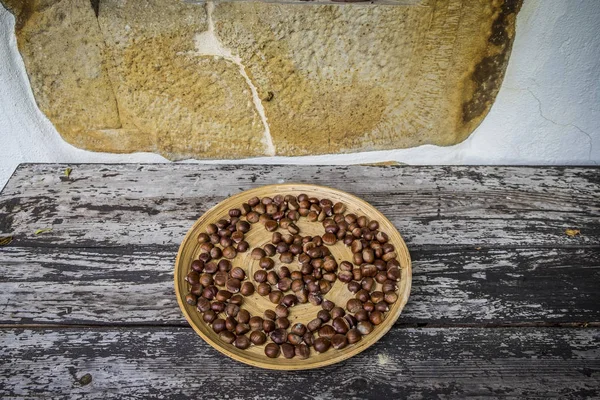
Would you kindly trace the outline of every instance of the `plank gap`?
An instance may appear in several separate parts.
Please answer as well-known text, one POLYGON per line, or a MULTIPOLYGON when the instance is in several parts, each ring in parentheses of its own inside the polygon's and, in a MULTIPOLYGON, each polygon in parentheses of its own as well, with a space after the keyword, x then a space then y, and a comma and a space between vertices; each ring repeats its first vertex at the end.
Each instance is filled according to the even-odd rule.
MULTIPOLYGON (((455 328, 492 329, 519 328, 579 328, 583 329, 600 327, 600 321, 584 322, 534 322, 526 323, 522 322, 514 323, 486 323, 482 324, 472 323, 398 323, 394 324, 393 329, 437 329, 446 328, 450 329, 455 328)), ((192 329, 186 321, 181 323, 152 324, 142 323, 112 323, 90 324, 73 323, 73 324, 38 323, 34 324, 0 324, 0 329, 96 329, 110 329, 119 328, 142 329, 152 329, 187 328, 192 329)))

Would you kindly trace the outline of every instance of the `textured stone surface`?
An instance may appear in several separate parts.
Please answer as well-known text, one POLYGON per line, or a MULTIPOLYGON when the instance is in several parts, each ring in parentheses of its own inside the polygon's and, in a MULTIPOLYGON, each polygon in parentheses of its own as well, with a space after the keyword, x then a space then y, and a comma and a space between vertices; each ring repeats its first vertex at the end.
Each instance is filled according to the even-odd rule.
POLYGON ((97 142, 99 129, 119 129, 121 125, 112 86, 107 74, 103 41, 94 13, 88 2, 80 0, 48 0, 35 2, 13 1, 8 5, 17 15, 18 46, 24 61, 38 106, 54 124, 66 140, 77 146, 95 149, 103 149, 103 145, 97 142))
POLYGON ((100 3, 99 23, 111 58, 110 76, 114 85, 124 128, 137 130, 140 136, 150 136, 160 152, 171 158, 206 157, 223 155, 248 156, 264 154, 264 146, 261 142, 264 128, 251 100, 250 92, 236 65, 219 57, 198 55, 195 48, 195 35, 208 29, 205 8, 176 1, 151 0, 135 1, 106 0, 100 3))
POLYGON ((320 6, 306 7, 257 3, 226 3, 218 5, 215 17, 218 35, 226 46, 237 50, 262 92, 273 91, 273 99, 264 105, 278 153, 287 155, 340 152, 408 147, 428 143, 450 145, 463 140, 479 123, 491 106, 501 80, 507 58, 508 43, 514 32, 513 17, 508 17, 508 31, 503 35, 504 24, 493 25, 503 15, 501 2, 448 0, 423 1, 419 6, 320 6), (495 57, 479 66, 489 53, 495 57), (502 35, 494 44, 490 38, 502 35))
POLYGON ((89 1, 64 0, 8 4, 18 17, 17 35, 37 102, 67 140, 83 148, 121 152, 142 150, 155 151, 173 159, 193 157, 243 157, 268 154, 298 155, 409 147, 427 143, 450 145, 465 139, 487 114, 501 83, 514 35, 514 23, 520 0, 414 0, 402 5, 323 5, 238 2, 198 5, 175 0, 155 1, 99 0, 97 18, 89 1))

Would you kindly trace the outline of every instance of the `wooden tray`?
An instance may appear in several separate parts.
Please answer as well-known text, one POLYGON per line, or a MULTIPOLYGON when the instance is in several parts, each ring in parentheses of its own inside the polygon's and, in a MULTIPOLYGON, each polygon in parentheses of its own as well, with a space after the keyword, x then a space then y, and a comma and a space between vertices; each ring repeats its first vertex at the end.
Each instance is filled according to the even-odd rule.
MULTIPOLYGON (((184 315, 192 327, 206 342, 225 355, 247 364, 263 368, 278 370, 297 370, 317 368, 336 363, 358 354, 379 340, 393 325, 398 318, 409 297, 411 285, 411 262, 408 250, 400 234, 388 219, 370 204, 359 198, 339 190, 322 186, 303 184, 280 184, 260 187, 237 194, 221 202, 201 216, 188 232, 181 245, 176 260, 174 277, 177 300, 184 315), (302 193, 321 199, 327 198, 335 202, 343 202, 347 208, 346 213, 354 213, 358 216, 364 215, 379 222, 380 230, 388 234, 390 243, 394 244, 401 269, 401 278, 398 284, 398 299, 386 314, 385 321, 358 342, 340 350, 331 349, 319 355, 312 347, 309 359, 302 360, 297 358, 287 359, 282 356, 275 359, 268 358, 264 353, 264 345, 258 346, 253 345, 246 350, 242 350, 222 341, 209 325, 205 323, 195 306, 188 305, 184 299, 189 290, 185 277, 189 271, 191 262, 199 256, 198 234, 205 231, 208 224, 213 223, 222 218, 228 218, 229 209, 238 208, 250 198, 292 194, 297 196, 302 193)), ((250 257, 251 250, 270 242, 272 233, 265 230, 263 224, 255 223, 245 237, 251 248, 246 253, 239 253, 235 259, 231 260, 233 267, 238 266, 244 269, 249 280, 256 284, 253 279, 254 272, 260 268, 257 261, 250 257)), ((289 321, 292 325, 297 322, 306 323, 315 318, 321 307, 308 303, 297 305, 290 309, 289 321)), ((255 293, 245 299, 242 307, 248 310, 251 315, 262 316, 265 309, 274 309, 275 305, 267 298, 255 293)), ((346 284, 337 280, 330 291, 324 297, 343 307, 354 295, 346 289, 346 284)), ((313 236, 325 234, 321 223, 308 221, 302 217, 296 224, 300 229, 300 234, 313 236)), ((352 262, 352 252, 339 240, 335 245, 329 247, 332 254, 339 263, 344 260, 352 262)), ((278 257, 274 255, 275 271, 281 264, 278 257)), ((293 272, 298 265, 296 260, 288 265, 293 272)), ((280 228, 281 233, 288 232, 280 228)))

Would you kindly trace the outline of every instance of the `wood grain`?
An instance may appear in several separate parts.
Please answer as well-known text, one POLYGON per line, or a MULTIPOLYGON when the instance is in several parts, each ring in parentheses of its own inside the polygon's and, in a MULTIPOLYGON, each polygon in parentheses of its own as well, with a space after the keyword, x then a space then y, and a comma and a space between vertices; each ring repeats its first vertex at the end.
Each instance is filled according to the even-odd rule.
POLYGON ((368 350, 339 364, 321 369, 286 373, 256 369, 224 357, 205 343, 189 328, 85 329, 57 329, 32 330, 12 329, 0 330, 0 397, 103 398, 154 398, 165 396, 172 398, 259 398, 264 399, 293 398, 370 399, 393 398, 463 398, 469 396, 484 396, 522 398, 543 397, 588 398, 600 395, 600 329, 506 328, 394 329, 368 350), (85 385, 79 383, 86 374, 91 374, 91 382, 85 385))
POLYGON ((600 322, 600 308, 595 300, 600 248, 599 168, 470 167, 392 167, 246 166, 169 164, 165 165, 73 165, 70 180, 63 175, 66 165, 21 165, 0 196, 0 232, 16 236, 11 246, 0 249, 0 263, 12 267, 0 269, 0 319, 5 323, 128 324, 183 324, 170 283, 177 246, 198 216, 227 196, 252 187, 275 182, 313 182, 330 184, 365 198, 387 215, 406 239, 415 263, 413 296, 399 322, 404 323, 461 323, 600 322), (579 228, 582 234, 573 238, 565 235, 565 228, 579 228), (35 236, 35 229, 53 227, 53 231, 35 236))
MULTIPOLYGON (((413 250, 413 281, 411 297, 399 320, 398 324, 479 324, 600 322, 597 285, 600 280, 600 248, 503 248, 421 249, 413 250)), ((136 324, 187 325, 177 305, 172 282, 177 246, 152 246, 107 248, 11 247, 0 248, 0 324, 65 324, 132 325, 136 324)))
POLYGON ((0 195, 0 232, 15 235, 14 246, 113 247, 144 245, 178 245, 193 222, 207 210, 230 195, 267 184, 294 182, 321 184, 337 188, 363 198, 386 215, 399 230, 411 251, 423 247, 449 248, 454 246, 573 247, 600 245, 600 169, 568 167, 443 167, 303 166, 203 165, 176 164, 154 165, 72 165, 71 180, 63 175, 66 165, 25 165, 19 167, 0 195), (564 235, 567 228, 579 228, 582 234, 576 237, 564 235), (53 231, 35 236, 35 229, 53 227, 53 231))
POLYGON ((423 398, 481 396, 586 398, 600 396, 600 305, 597 300, 597 283, 600 277, 600 172, 599 168, 543 167, 405 167, 244 166, 171 164, 167 165, 74 165, 70 179, 63 175, 66 165, 21 165, 0 195, 0 234, 12 234, 16 240, 0 250, 0 340, 0 397, 30 397, 75 398, 160 397, 197 398, 200 392, 215 398, 279 397, 314 398, 423 398), (336 366, 318 370, 286 374, 256 370, 221 356, 204 343, 186 324, 177 307, 172 284, 175 255, 185 232, 202 213, 228 196, 266 183, 303 182, 330 185, 364 198, 385 214, 405 237, 413 260, 413 286, 411 297, 396 326, 371 349, 336 366), (564 233, 566 228, 578 228, 582 233, 572 238, 564 233), (552 324, 581 325, 581 329, 545 327, 552 324), (35 229, 52 228, 51 232, 35 235, 35 229), (34 328, 40 324, 52 324, 53 328, 34 328))

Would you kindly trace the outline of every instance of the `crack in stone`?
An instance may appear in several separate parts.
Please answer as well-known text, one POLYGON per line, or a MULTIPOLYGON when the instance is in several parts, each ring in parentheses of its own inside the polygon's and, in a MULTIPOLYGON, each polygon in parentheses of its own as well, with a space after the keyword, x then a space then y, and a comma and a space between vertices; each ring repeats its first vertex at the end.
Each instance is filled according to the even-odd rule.
POLYGON ((213 19, 214 1, 206 1, 206 8, 208 23, 208 30, 198 34, 195 38, 196 55, 220 57, 234 64, 238 67, 240 75, 244 78, 250 90, 254 107, 260 118, 264 127, 264 134, 261 140, 265 147, 265 154, 273 157, 276 153, 271 134, 264 107, 260 98, 256 87, 248 75, 240 57, 233 54, 231 50, 223 46, 215 32, 213 19))
POLYGON ((590 134, 578 126, 571 123, 565 124, 557 122, 545 116, 543 112, 541 100, 535 95, 531 89, 527 88, 526 89, 537 102, 538 104, 539 115, 544 119, 549 122, 555 125, 563 127, 571 127, 576 129, 587 137, 589 143, 588 160, 592 162, 597 165, 597 161, 593 160, 592 161, 593 140, 590 134))
POLYGON ((99 0, 90 0, 91 5, 94 11, 96 18, 98 18, 99 12, 99 0))
MULTIPOLYGON (((119 126, 115 128, 108 128, 111 129, 119 129, 123 128, 123 123, 121 119, 121 115, 120 106, 115 85, 108 66, 102 64, 102 67, 106 73, 106 76, 112 90, 115 102, 117 115, 119 126)), ((102 40, 104 44, 104 48, 102 50, 102 56, 103 64, 107 59, 106 55, 110 52, 106 39, 105 34, 102 29, 99 19, 99 1, 95 2, 91 1, 91 6, 94 12, 95 17, 102 40)), ((109 55, 109 56, 112 59, 113 65, 112 69, 116 63, 113 56, 109 55)), ((106 128, 101 128, 97 130, 102 130, 106 128)))

